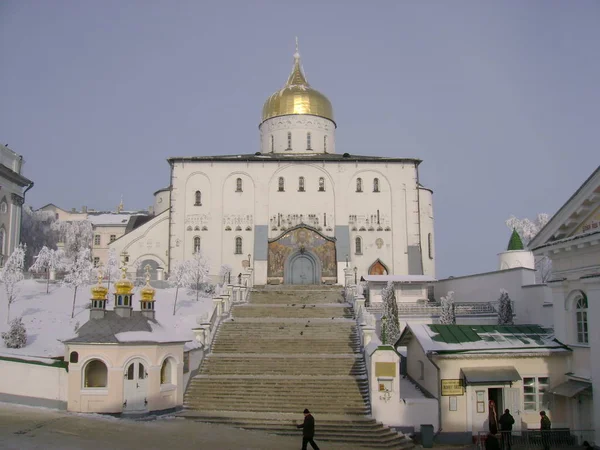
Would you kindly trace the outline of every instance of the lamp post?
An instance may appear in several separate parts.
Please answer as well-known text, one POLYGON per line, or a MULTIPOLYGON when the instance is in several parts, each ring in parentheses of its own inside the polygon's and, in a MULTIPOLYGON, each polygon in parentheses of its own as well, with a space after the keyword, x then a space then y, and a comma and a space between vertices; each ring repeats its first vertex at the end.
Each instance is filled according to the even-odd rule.
POLYGON ((346 254, 345 257, 346 264, 346 268, 348 268, 348 260, 349 262, 348 258, 348 254, 346 254))
POLYGON ((251 259, 251 254, 248 254, 248 267, 252 266, 251 265, 251 261, 250 257, 251 259))
POLYGON ((355 285, 357 284, 357 269, 358 271, 357 267, 354 267, 354 271, 355 285))

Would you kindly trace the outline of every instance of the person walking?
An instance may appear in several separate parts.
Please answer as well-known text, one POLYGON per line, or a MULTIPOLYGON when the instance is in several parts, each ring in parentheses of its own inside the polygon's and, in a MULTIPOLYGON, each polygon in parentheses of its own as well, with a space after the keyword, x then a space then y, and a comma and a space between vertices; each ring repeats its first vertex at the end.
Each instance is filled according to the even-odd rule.
POLYGON ((512 440, 512 428, 515 421, 513 417, 510 413, 509 409, 506 409, 502 415, 499 420, 501 435, 502 446, 504 450, 511 450, 512 440))
POLYGON ((550 450, 551 426, 551 422, 547 415, 545 411, 540 411, 540 425, 542 441, 544 450, 550 450))
POLYGON ((310 413, 309 409, 304 409, 304 420, 303 424, 297 426, 297 428, 302 428, 303 430, 302 450, 307 450, 307 445, 309 442, 314 450, 319 450, 319 448, 314 441, 315 426, 315 422, 314 418, 310 413))

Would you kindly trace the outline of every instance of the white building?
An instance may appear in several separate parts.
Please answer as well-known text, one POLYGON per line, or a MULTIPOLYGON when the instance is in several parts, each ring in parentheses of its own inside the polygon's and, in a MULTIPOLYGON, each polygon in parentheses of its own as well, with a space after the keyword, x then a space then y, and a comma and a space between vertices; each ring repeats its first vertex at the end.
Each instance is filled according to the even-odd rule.
POLYGON ((435 275, 432 192, 419 183, 419 159, 361 156, 337 153, 335 135, 337 127, 329 100, 309 85, 300 64, 300 56, 296 52, 292 71, 285 86, 270 96, 264 104, 260 128, 260 147, 256 153, 219 156, 169 157, 172 185, 155 193, 156 218, 111 244, 119 253, 128 255, 129 262, 153 263, 169 270, 175 262, 190 258, 199 249, 210 259, 215 274, 223 263, 231 265, 235 274, 248 265, 254 267, 255 284, 278 283, 308 284, 343 283, 344 269, 348 264, 357 267, 359 276, 367 274, 394 274, 435 275))
POLYGON ((22 209, 25 193, 32 187, 34 183, 22 175, 23 157, 13 151, 5 145, 0 145, 0 266, 4 261, 20 243, 20 234, 22 209))
POLYGON ((600 166, 560 209, 530 243, 535 255, 547 255, 553 262, 553 280, 548 283, 552 290, 555 334, 558 339, 573 349, 566 382, 552 386, 551 392, 558 396, 567 397, 570 402, 569 425, 574 429, 596 429, 595 442, 600 442, 600 360, 598 356, 600 350, 600 259, 600 166))

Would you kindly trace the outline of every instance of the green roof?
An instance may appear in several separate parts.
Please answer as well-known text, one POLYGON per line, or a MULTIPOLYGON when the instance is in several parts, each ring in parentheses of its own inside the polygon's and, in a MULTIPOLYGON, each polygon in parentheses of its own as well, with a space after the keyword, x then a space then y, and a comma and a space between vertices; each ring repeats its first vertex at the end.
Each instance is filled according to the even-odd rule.
POLYGON ((516 229, 513 229, 508 245, 507 249, 508 251, 515 250, 523 250, 524 246, 520 237, 516 229))
POLYGON ((538 325, 455 325, 433 324, 428 326, 436 335, 431 337, 433 341, 442 342, 450 344, 459 344, 471 342, 486 341, 500 341, 505 340, 509 342, 519 342, 523 344, 537 344, 542 345, 545 337, 549 334, 548 330, 538 325))

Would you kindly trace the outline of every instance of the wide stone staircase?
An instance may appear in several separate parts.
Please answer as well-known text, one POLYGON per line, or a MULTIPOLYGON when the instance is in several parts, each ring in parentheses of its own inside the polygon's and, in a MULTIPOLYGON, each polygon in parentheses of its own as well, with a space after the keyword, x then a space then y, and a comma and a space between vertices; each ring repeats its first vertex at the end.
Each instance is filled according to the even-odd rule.
POLYGON ((351 306, 343 301, 340 288, 333 286, 269 286, 253 290, 250 303, 233 306, 230 319, 221 323, 212 347, 212 351, 203 362, 199 374, 192 379, 185 395, 182 416, 205 422, 221 423, 248 429, 263 430, 274 434, 301 435, 301 430, 296 429, 292 421, 302 422, 304 408, 310 409, 316 420, 316 441, 346 442, 357 447, 380 448, 411 448, 414 444, 407 437, 384 426, 370 417, 369 397, 365 363, 360 348, 360 341, 351 306))

